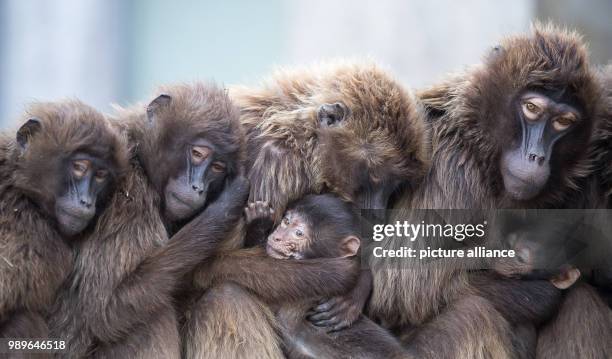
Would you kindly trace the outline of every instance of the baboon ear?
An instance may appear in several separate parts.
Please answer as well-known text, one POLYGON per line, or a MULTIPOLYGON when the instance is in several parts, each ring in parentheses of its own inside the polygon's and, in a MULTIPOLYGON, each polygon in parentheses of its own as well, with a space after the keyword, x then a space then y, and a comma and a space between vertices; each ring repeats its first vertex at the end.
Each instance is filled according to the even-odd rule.
POLYGON ((319 107, 318 112, 318 119, 320 127, 331 127, 339 125, 344 119, 348 116, 349 112, 348 108, 342 103, 335 103, 333 104, 324 104, 319 107))
POLYGON ((550 281, 556 288, 561 289, 566 289, 573 285, 577 281, 581 274, 579 270, 573 266, 569 268, 565 269, 557 276, 551 279, 550 281))
POLYGON ((158 96, 158 97, 151 101, 151 102, 147 107, 147 116, 149 121, 153 121, 155 113, 161 108, 168 106, 171 102, 173 98, 169 95, 165 94, 162 94, 158 96))
POLYGON ((342 239, 341 248, 341 256, 344 257, 351 257, 357 255, 358 251, 360 247, 360 239, 355 236, 348 236, 342 239))
POLYGON ((491 49, 487 57, 488 57, 488 60, 491 61, 496 59, 503 55, 505 52, 505 48, 501 45, 497 45, 492 48, 491 49))
POLYGON ((16 141, 24 151, 25 150, 31 137, 41 129, 42 127, 41 121, 35 118, 31 118, 26 121, 18 130, 16 136, 16 141))
POLYGON ((504 48, 503 46, 498 44, 499 45, 494 46, 492 50, 495 53, 502 53, 504 52, 504 48))

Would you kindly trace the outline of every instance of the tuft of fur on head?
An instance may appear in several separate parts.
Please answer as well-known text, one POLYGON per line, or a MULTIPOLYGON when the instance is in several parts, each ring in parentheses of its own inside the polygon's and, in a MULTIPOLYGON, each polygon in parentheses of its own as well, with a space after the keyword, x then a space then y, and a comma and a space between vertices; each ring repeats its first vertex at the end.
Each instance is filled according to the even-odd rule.
MULTIPOLYGON (((349 62, 339 61, 301 69, 279 70, 259 88, 232 88, 230 94, 241 109, 241 120, 246 129, 248 141, 253 148, 270 146, 279 151, 287 151, 300 159, 304 166, 294 170, 304 179, 299 179, 294 183, 280 183, 281 190, 293 191, 320 192, 325 186, 347 199, 352 201, 361 177, 371 175, 374 182, 392 178, 399 181, 416 181, 423 176, 428 165, 428 148, 426 144, 426 130, 422 120, 421 109, 416 105, 412 95, 377 65, 371 63, 349 62), (351 112, 338 127, 321 129, 317 119, 317 111, 320 105, 342 102, 351 112)), ((257 183, 252 183, 252 191, 259 189, 257 183)), ((259 163, 257 159, 249 159, 249 163, 259 163)), ((274 155, 272 148, 265 153, 274 155)), ((279 168, 278 172, 291 169, 279 168)), ((254 155, 261 151, 249 151, 254 155)))
POLYGON ((466 153, 462 161, 471 156, 474 163, 486 164, 488 168, 481 168, 484 180, 490 183, 490 188, 499 189, 502 184, 497 168, 502 148, 514 145, 510 141, 519 137, 520 125, 515 121, 511 111, 503 111, 510 108, 512 100, 523 90, 536 89, 558 93, 573 94, 571 100, 584 114, 579 126, 572 131, 572 144, 564 136, 555 146, 555 154, 551 160, 552 173, 546 188, 531 202, 544 205, 559 201, 567 190, 576 190, 578 181, 589 173, 589 162, 581 149, 587 145, 593 127, 601 116, 601 84, 589 63, 588 52, 579 34, 550 24, 534 24, 530 33, 507 37, 487 55, 482 64, 471 68, 464 73, 452 76, 446 82, 418 93, 422 102, 432 117, 434 138, 433 151, 442 143, 454 143, 466 153))
POLYGON ((83 152, 104 160, 113 166, 116 172, 111 172, 111 178, 115 179, 123 173, 127 165, 127 141, 110 124, 104 116, 93 108, 77 100, 68 100, 60 102, 44 102, 31 104, 20 122, 24 123, 29 119, 35 118, 41 122, 41 129, 28 140, 27 149, 23 152, 14 140, 12 150, 15 167, 13 174, 13 185, 40 203, 48 204, 53 209, 54 197, 62 185, 63 176, 58 175, 66 168, 66 162, 74 152, 83 152))
POLYGON ((171 168, 177 165, 173 157, 177 154, 178 141, 201 136, 217 146, 217 155, 225 160, 228 178, 231 178, 241 171, 241 165, 244 154, 244 141, 239 120, 239 111, 228 96, 226 90, 213 84, 199 83, 164 86, 158 89, 152 99, 162 94, 168 94, 172 99, 168 105, 160 108, 153 121, 149 121, 146 112, 147 104, 140 104, 127 109, 115 106, 119 126, 126 126, 131 140, 136 146, 136 155, 143 165, 148 176, 160 193, 170 175, 174 173, 171 168))

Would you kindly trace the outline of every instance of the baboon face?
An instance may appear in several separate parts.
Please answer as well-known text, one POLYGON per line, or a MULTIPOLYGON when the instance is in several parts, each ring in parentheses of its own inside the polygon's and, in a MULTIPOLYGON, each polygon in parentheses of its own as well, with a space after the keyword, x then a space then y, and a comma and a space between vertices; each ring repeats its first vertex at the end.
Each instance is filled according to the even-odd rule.
POLYGON ((355 212, 351 205, 343 201, 337 196, 329 194, 321 195, 308 195, 293 203, 285 213, 281 221, 267 239, 266 251, 270 257, 281 259, 300 259, 348 257, 356 255, 360 246, 360 241, 357 235, 359 225, 355 212))
POLYGON ((506 191, 514 198, 520 200, 527 200, 536 196, 546 184, 550 175, 550 160, 555 149, 555 143, 566 135, 571 137, 572 131, 583 119, 583 113, 566 100, 557 96, 550 96, 538 91, 526 91, 521 93, 513 104, 511 111, 516 122, 520 124, 520 132, 515 141, 515 145, 504 150, 501 157, 501 172, 506 191))
POLYGON ((284 215, 280 223, 269 236, 267 242, 266 250, 269 256, 279 259, 304 259, 304 254, 313 241, 312 234, 312 225, 306 219, 303 214, 289 210, 284 215))
POLYGON ((60 170, 59 176, 62 176, 64 185, 62 190, 58 193, 55 205, 55 210, 56 216, 60 229, 64 234, 71 235, 75 235, 85 229, 96 213, 96 204, 98 196, 109 188, 111 165, 102 159, 91 156, 85 153, 78 152, 71 155, 66 162, 66 167, 60 170))
POLYGON ((165 218, 171 222, 184 221, 194 216, 222 192, 226 179, 234 178, 240 164, 241 133, 239 129, 238 111, 232 104, 224 91, 213 86, 197 85, 171 86, 168 93, 160 95, 147 106, 147 125, 143 152, 142 156, 148 176, 157 188, 163 200, 163 211, 165 218))
POLYGON ((169 179, 164 190, 166 209, 168 217, 174 220, 182 220, 190 217, 202 209, 207 201, 207 195, 219 192, 223 186, 223 181, 226 176, 226 164, 215 155, 219 152, 213 144, 202 137, 196 137, 182 145, 182 156, 184 166, 180 166, 174 176, 169 179))
POLYGON ((44 103, 35 105, 28 111, 32 117, 17 132, 16 141, 19 147, 18 167, 15 172, 18 187, 51 217, 55 219, 60 232, 67 237, 77 235, 88 227, 103 208, 112 191, 117 178, 126 164, 127 156, 127 146, 120 136, 110 129, 105 118, 95 110, 77 101, 61 103, 44 103))
POLYGON ((464 118, 477 119, 478 123, 473 129, 468 127, 464 135, 469 136, 468 140, 479 137, 483 140, 473 152, 484 163, 490 160, 486 156, 494 156, 494 166, 487 166, 503 194, 514 201, 536 201, 552 196, 582 173, 579 163, 585 158, 592 130, 601 111, 601 85, 590 67, 586 49, 577 35, 546 28, 536 28, 534 34, 509 37, 491 51, 484 64, 471 74, 467 86, 460 89, 460 94, 464 99, 464 103, 458 110, 464 118))

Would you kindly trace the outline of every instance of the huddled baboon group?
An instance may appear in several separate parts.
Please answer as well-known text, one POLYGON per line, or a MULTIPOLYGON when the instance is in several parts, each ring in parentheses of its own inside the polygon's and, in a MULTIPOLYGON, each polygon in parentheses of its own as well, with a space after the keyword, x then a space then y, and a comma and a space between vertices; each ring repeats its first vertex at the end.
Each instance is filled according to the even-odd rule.
MULTIPOLYGON (((260 86, 222 88, 210 83, 164 86, 150 100, 106 115, 77 100, 32 104, 25 112, 19 130, 0 134, 0 337, 65 340, 66 350, 44 354, 8 352, 7 357, 135 358, 612 358, 612 265, 587 268, 564 259, 546 265, 552 270, 538 271, 542 243, 570 252, 567 239, 519 229, 510 244, 519 257, 495 261, 486 269, 451 261, 413 261, 410 268, 378 265, 379 257, 364 263, 360 255, 366 243, 359 225, 361 209, 392 209, 390 221, 423 209, 612 209, 612 67, 594 67, 580 34, 550 25, 535 25, 530 32, 505 38, 477 64, 429 88, 412 91, 373 62, 335 62, 309 68, 278 71, 260 86)), ((415 241, 416 247, 451 247, 449 240, 415 241)))

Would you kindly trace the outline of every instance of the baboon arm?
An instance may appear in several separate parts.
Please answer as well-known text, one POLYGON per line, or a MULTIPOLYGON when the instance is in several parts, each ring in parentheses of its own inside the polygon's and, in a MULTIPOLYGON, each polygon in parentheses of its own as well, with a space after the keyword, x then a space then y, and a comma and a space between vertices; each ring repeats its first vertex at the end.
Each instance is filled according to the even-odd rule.
POLYGON ((209 274, 213 281, 219 281, 230 280, 252 291, 268 302, 276 303, 303 299, 307 298, 332 296, 347 292, 355 285, 359 272, 359 265, 358 261, 347 259, 282 260, 268 257, 262 248, 240 250, 222 254, 217 257, 211 265, 209 274))
POLYGON ((170 297, 176 288, 180 278, 202 261, 212 255, 218 243, 231 232, 234 224, 241 218, 242 210, 248 194, 248 182, 245 189, 234 184, 226 189, 221 197, 172 237, 168 245, 160 248, 146 259, 113 290, 110 297, 105 299, 105 305, 100 320, 92 321, 96 326, 93 332, 102 340, 116 340, 137 324, 146 321, 171 302, 170 297))
POLYGON ((291 303, 281 306, 277 311, 277 318, 285 346, 287 358, 361 358, 409 359, 415 358, 404 350, 398 340, 390 333, 364 316, 360 316, 359 320, 353 325, 339 331, 328 333, 313 326, 304 320, 305 314, 312 303, 305 302, 291 303))
POLYGON ((38 238, 41 234, 33 233, 25 233, 18 238, 2 232, 0 227, 0 236, 8 240, 4 246, 0 245, 0 323, 9 312, 22 308, 29 308, 35 310, 45 306, 51 301, 56 290, 67 276, 71 265, 71 255, 69 250, 59 238, 38 238), (39 245, 28 240, 32 238, 45 243, 39 245))
POLYGON ((471 283, 478 292, 478 294, 489 301, 495 308, 499 312, 511 323, 516 324, 523 322, 528 322, 536 324, 544 322, 554 314, 561 301, 561 291, 553 286, 548 280, 526 280, 495 277, 488 275, 475 275, 470 276, 471 283))
POLYGON ((312 315, 308 317, 309 321, 318 327, 322 327, 329 331, 338 331, 350 326, 359 318, 371 293, 373 282, 372 274, 369 269, 362 269, 355 287, 348 292, 336 297, 326 298, 324 302, 320 302, 312 308, 312 315))
POLYGON ((29 285, 23 282, 25 280, 27 281, 31 273, 35 273, 35 268, 41 264, 30 261, 15 260, 19 258, 7 249, 0 247, 0 273, 0 323, 4 320, 6 315, 21 305, 20 298, 26 298, 26 292, 29 285))
POLYGON ((84 357, 91 344, 91 333, 83 321, 83 318, 91 313, 83 313, 83 309, 79 304, 78 297, 69 295, 70 291, 65 290, 60 290, 50 314, 47 320, 49 327, 49 338, 60 338, 66 340, 70 355, 75 358, 84 357))
POLYGON ((302 301, 279 306, 276 314, 288 359, 289 358, 343 358, 348 357, 340 343, 325 332, 317 329, 306 322, 304 318, 309 308, 313 303, 310 301, 302 301))
POLYGON ((271 140, 266 140, 263 144, 252 166, 249 171, 248 176, 251 182, 251 191, 249 201, 267 201, 274 210, 274 219, 277 223, 281 218, 287 204, 293 200, 300 198, 310 189, 308 186, 308 171, 303 161, 299 156, 271 140))
POLYGON ((282 331, 283 339, 288 358, 350 358, 344 347, 331 337, 322 331, 318 331, 310 325, 302 321, 290 332, 282 331))

